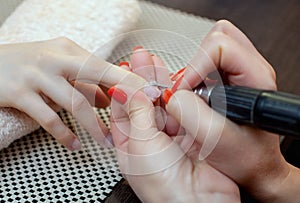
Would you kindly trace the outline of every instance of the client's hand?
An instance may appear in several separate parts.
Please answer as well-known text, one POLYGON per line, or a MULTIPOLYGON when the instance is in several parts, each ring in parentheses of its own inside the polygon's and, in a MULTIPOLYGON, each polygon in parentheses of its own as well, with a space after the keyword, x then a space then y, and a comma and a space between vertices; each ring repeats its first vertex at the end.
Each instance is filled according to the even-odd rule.
POLYGON ((79 121, 100 144, 105 142, 105 137, 109 131, 95 113, 91 106, 104 107, 109 105, 109 100, 99 87, 98 84, 108 87, 115 85, 122 80, 126 80, 129 85, 137 87, 144 86, 145 80, 133 74, 106 62, 94 56, 71 41, 65 38, 60 38, 48 41, 29 43, 0 45, 0 107, 13 107, 26 113, 35 120, 61 143, 71 150, 80 149, 80 143, 77 137, 64 124, 56 113, 57 106, 62 107, 73 114, 75 118, 79 121))

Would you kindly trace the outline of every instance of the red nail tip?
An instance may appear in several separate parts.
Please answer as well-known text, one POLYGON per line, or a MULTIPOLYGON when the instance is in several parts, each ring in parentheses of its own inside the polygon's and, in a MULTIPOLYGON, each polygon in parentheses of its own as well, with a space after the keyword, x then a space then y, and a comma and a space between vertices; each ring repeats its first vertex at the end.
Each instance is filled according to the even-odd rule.
POLYGON ((121 61, 119 64, 119 66, 125 66, 129 67, 129 63, 126 61, 121 61))
POLYGON ((170 98, 173 94, 173 93, 171 89, 166 89, 163 94, 163 99, 166 105, 167 104, 168 104, 170 98))
POLYGON ((183 68, 179 70, 172 76, 171 77, 170 79, 173 81, 175 81, 179 75, 183 73, 185 71, 186 67, 183 68))
POLYGON ((179 74, 180 74, 184 72, 186 68, 187 67, 184 67, 177 72, 179 74))
POLYGON ((184 75, 181 75, 177 80, 173 86, 171 90, 172 90, 173 93, 177 90, 183 79, 184 75))
POLYGON ((109 96, 110 96, 117 101, 122 104, 125 104, 127 100, 127 96, 125 92, 120 89, 117 88, 113 86, 114 87, 109 88, 107 92, 109 96))
POLYGON ((112 96, 115 91, 115 87, 113 87, 115 86, 111 87, 108 89, 107 93, 111 98, 112 96))
POLYGON ((135 46, 133 49, 133 51, 135 51, 139 49, 143 49, 143 46, 135 46))

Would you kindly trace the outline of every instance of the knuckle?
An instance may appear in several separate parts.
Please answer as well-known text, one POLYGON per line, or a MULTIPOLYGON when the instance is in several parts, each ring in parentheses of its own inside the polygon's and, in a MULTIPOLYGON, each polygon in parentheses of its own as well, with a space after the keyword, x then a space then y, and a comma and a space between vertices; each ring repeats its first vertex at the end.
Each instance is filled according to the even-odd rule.
POLYGON ((19 86, 13 84, 9 85, 9 86, 7 94, 3 95, 2 99, 6 101, 11 104, 11 105, 15 107, 19 107, 23 106, 23 101, 22 101, 26 96, 26 94, 24 88, 20 88, 19 86), (16 99, 16 94, 17 96, 18 99, 16 99))
POLYGON ((49 63, 49 62, 53 61, 54 57, 54 53, 52 51, 48 49, 43 49, 45 50, 40 51, 38 55, 37 56, 37 62, 39 67, 43 67, 49 63))
POLYGON ((222 20, 217 21, 214 26, 213 29, 214 31, 218 31, 221 32, 226 33, 226 29, 228 29, 234 26, 230 21, 224 19, 220 19, 222 20))
MULTIPOLYGON (((19 79, 18 87, 25 87, 21 89, 25 89, 35 91, 40 87, 41 81, 45 81, 45 74, 42 69, 38 66, 27 66, 26 69, 26 71, 22 73, 22 79, 19 79)), ((17 91, 17 90, 18 89, 14 90, 17 91)))
POLYGON ((215 44, 219 47, 223 48, 226 47, 229 42, 228 36, 225 33, 217 31, 212 33, 208 36, 208 41, 213 44, 215 44))
POLYGON ((58 38, 57 38, 54 40, 56 45, 61 48, 67 50, 68 50, 73 47, 75 43, 73 41, 66 37, 60 37, 58 38))
POLYGON ((144 113, 145 111, 145 107, 139 106, 130 108, 129 109, 128 113, 129 117, 130 118, 135 117, 144 113))
POLYGON ((142 103, 144 104, 138 103, 134 103, 140 98, 136 98, 136 100, 129 103, 128 110, 128 114, 129 118, 135 117, 139 117, 149 113, 149 112, 153 113, 152 105, 149 103, 142 103))
POLYGON ((56 42, 56 43, 64 45, 67 45, 73 42, 68 38, 63 36, 62 36, 60 37, 59 37, 53 40, 56 42))
POLYGON ((27 72, 24 73, 24 79, 27 84, 31 84, 33 85, 42 77, 42 73, 40 69, 36 67, 29 67, 27 72))
POLYGON ((15 95, 22 96, 23 96, 24 92, 24 89, 19 87, 20 86, 13 83, 14 82, 9 82, 7 85, 8 88, 9 86, 9 92, 12 94, 9 94, 13 97, 17 96, 15 95))

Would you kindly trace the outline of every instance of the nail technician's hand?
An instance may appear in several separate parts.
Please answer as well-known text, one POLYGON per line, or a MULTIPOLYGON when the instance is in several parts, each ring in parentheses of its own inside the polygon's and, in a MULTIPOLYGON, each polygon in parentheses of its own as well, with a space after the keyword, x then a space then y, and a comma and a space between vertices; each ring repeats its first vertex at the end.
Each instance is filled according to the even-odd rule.
POLYGON ((57 139, 63 145, 72 150, 80 148, 80 144, 78 138, 65 125, 56 113, 57 105, 72 113, 76 119, 80 122, 99 143, 105 143, 105 137, 108 133, 108 130, 92 109, 92 106, 103 107, 109 105, 109 100, 98 86, 98 84, 108 87, 116 84, 122 80, 126 80, 129 85, 137 86, 145 84, 145 80, 135 75, 110 64, 92 55, 71 41, 65 38, 59 38, 53 40, 29 43, 0 45, 0 107, 13 107, 24 112, 37 121, 40 125, 57 139))
MULTIPOLYGON (((260 130, 249 127, 236 124, 216 113, 201 99, 190 91, 184 90, 178 90, 170 98, 166 106, 167 112, 179 121, 184 128, 190 133, 201 146, 200 158, 205 158, 208 164, 226 175, 247 189, 254 197, 264 202, 294 202, 296 198, 299 200, 300 173, 298 169, 290 165, 286 162, 281 154, 280 149, 279 136, 260 130)), ((263 89, 276 90, 275 74, 273 69, 269 63, 261 56, 252 44, 243 33, 227 21, 219 21, 203 41, 196 55, 188 66, 184 73, 184 79, 180 85, 180 89, 193 88, 201 82, 210 73, 217 69, 221 74, 222 78, 231 85, 237 85, 263 89)))
POLYGON ((178 136, 174 139, 162 131, 158 130, 155 118, 155 109, 152 102, 142 91, 138 91, 127 86, 120 85, 109 90, 112 96, 111 111, 111 129, 121 171, 124 175, 135 192, 143 202, 227 202, 229 203, 240 202, 239 190, 237 186, 234 182, 204 161, 198 161, 199 147, 189 135, 183 136, 178 136))

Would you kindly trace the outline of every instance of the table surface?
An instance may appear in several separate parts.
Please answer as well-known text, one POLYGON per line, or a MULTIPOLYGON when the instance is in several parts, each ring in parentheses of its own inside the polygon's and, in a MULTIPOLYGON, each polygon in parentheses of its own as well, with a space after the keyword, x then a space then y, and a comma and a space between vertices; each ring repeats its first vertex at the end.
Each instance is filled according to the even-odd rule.
MULTIPOLYGON (((259 51, 270 63, 274 68, 277 74, 277 82, 279 90, 288 92, 300 95, 300 86, 298 81, 300 78, 300 68, 298 64, 300 57, 300 20, 300 0, 253 0, 251 1, 243 0, 238 1, 228 0, 151 0, 150 1, 156 3, 200 16, 207 17, 216 20, 223 19, 227 19, 232 22, 244 32, 250 39, 259 51)), ((106 202, 140 202, 126 181, 121 181, 115 188, 111 196, 106 199, 106 202)), ((283 144, 283 152, 287 160, 291 163, 299 167, 300 165, 300 146, 299 141, 286 139, 283 144)), ((254 202, 246 197, 243 202, 254 202)))

